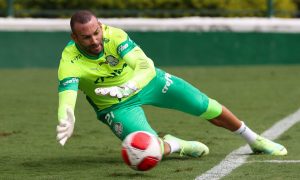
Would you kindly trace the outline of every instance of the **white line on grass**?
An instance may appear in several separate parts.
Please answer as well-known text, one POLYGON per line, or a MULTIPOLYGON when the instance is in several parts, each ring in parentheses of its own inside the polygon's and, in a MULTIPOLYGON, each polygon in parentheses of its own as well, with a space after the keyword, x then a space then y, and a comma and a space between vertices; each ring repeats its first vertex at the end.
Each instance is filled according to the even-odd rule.
MULTIPOLYGON (((203 174, 197 177, 196 176, 196 180, 218 180, 232 172, 234 169, 244 164, 246 161, 249 155, 247 154, 251 153, 251 151, 248 145, 245 145, 235 150, 226 156, 224 160, 223 160, 217 165, 203 174)), ((290 115, 284 118, 276 123, 270 128, 263 133, 262 136, 266 137, 272 140, 276 139, 278 137, 295 124, 300 121, 300 109, 297 110, 297 111, 290 115)))

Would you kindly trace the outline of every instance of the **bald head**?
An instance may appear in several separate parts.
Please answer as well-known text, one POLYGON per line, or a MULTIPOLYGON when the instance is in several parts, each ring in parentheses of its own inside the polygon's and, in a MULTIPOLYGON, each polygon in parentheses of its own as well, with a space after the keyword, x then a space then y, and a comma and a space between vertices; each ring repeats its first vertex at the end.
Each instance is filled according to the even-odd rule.
POLYGON ((85 24, 89 22, 93 17, 97 19, 96 15, 90 11, 84 10, 80 10, 82 11, 77 11, 76 13, 72 15, 70 22, 70 24, 72 32, 74 32, 74 27, 76 23, 85 24))

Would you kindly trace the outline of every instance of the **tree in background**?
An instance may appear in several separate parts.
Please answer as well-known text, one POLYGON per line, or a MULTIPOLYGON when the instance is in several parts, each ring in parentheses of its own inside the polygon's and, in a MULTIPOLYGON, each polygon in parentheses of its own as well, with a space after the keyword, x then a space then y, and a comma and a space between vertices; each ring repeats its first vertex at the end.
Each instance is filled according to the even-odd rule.
MULTIPOLYGON (((177 17, 188 16, 233 17, 242 17, 246 16, 251 17, 266 17, 268 12, 268 0, 128 0, 126 1, 116 0, 48 0, 14 0, 14 11, 16 17, 51 17, 55 18, 68 17, 76 10, 81 9, 88 9, 94 11, 98 16, 105 17, 177 17)), ((300 6, 300 0, 272 0, 274 16, 279 17, 295 17, 300 6)), ((6 8, 6 0, 0 0, 0 10, 6 8)))
POLYGON ((0 16, 5 16, 6 15, 6 11, 7 5, 5 0, 0 0, 0 16))

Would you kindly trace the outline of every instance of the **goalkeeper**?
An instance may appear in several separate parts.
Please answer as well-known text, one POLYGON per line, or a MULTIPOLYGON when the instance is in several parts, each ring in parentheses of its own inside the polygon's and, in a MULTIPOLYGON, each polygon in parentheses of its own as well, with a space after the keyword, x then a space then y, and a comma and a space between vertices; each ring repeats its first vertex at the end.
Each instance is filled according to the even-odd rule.
MULTIPOLYGON (((106 124, 121 141, 129 134, 136 131, 145 131, 156 134, 149 124, 141 106, 146 104, 164 108, 174 109, 197 116, 208 121, 213 124, 227 129, 244 138, 254 152, 275 155, 287 155, 287 150, 283 146, 258 135, 249 128, 224 106, 212 99, 184 80, 155 67, 152 60, 144 54, 143 50, 135 44, 123 30, 100 23, 95 15, 89 11, 78 11, 71 18, 70 24, 72 32, 71 35, 72 39, 63 50, 58 72, 59 85, 58 89, 59 93, 59 100, 58 117, 59 123, 57 127, 57 139, 62 147, 71 136, 73 132, 75 122, 74 109, 76 103, 78 88, 85 94, 88 101, 94 109, 99 120, 106 124)), ((209 153, 208 147, 202 143, 197 141, 187 141, 180 139, 168 134, 161 138, 164 155, 176 152, 186 156, 199 157, 209 153)))

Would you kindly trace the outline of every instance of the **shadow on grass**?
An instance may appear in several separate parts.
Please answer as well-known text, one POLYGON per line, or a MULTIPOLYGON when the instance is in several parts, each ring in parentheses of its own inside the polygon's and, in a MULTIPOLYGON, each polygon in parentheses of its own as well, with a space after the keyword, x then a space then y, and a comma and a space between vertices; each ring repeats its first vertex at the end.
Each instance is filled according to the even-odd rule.
POLYGON ((122 159, 116 157, 116 158, 109 157, 87 156, 70 156, 66 157, 57 157, 44 159, 36 160, 28 160, 20 164, 24 167, 27 168, 35 167, 34 168, 50 167, 48 168, 60 166, 66 167, 77 168, 75 167, 82 168, 86 167, 95 166, 114 165, 123 163, 122 159))
POLYGON ((27 160, 19 164, 19 168, 21 168, 23 172, 34 172, 34 174, 39 175, 44 174, 53 175, 53 174, 64 177, 75 172, 96 172, 100 173, 102 177, 124 179, 152 179, 157 177, 151 173, 140 172, 138 171, 132 170, 125 164, 121 158, 115 157, 80 156, 76 157, 77 156, 68 157, 59 157, 51 158, 36 160, 37 159, 31 160, 27 160), (110 169, 116 169, 113 171, 110 169))
POLYGON ((117 173, 117 172, 109 174, 107 177, 120 178, 122 177, 123 178, 125 177, 129 179, 135 178, 142 179, 148 179, 146 178, 153 179, 154 177, 154 176, 150 174, 147 174, 143 172, 138 172, 132 171, 132 173, 117 173))
MULTIPOLYGON (((26 174, 29 173, 33 173, 37 175, 45 174, 63 176, 77 172, 101 172, 102 176, 109 178, 115 178, 140 179, 151 179, 157 177, 152 173, 135 171, 130 169, 123 161, 121 157, 90 155, 91 156, 86 155, 76 156, 69 155, 67 156, 55 156, 52 158, 40 158, 32 157, 32 159, 26 159, 19 163, 20 171, 26 174), (110 170, 115 168, 115 171, 110 170)), ((181 161, 181 162, 193 159, 189 157, 180 157, 177 155, 173 155, 167 157, 163 159, 161 163, 172 161, 177 162, 181 161)), ((189 167, 188 169, 175 169, 174 172, 190 171, 189 167)))
POLYGON ((21 133, 21 131, 14 131, 10 132, 0 132, 0 137, 5 137, 10 136, 16 134, 21 133))
MULTIPOLYGON (((123 165, 124 163, 121 157, 114 157, 94 156, 70 156, 66 157, 57 157, 44 159, 36 160, 37 159, 29 160, 25 161, 20 164, 22 167, 29 168, 33 167, 35 168, 63 166, 66 167, 75 167, 77 166, 83 168, 81 167, 88 166, 103 166, 110 165, 108 166, 114 165, 118 165, 122 164, 123 165)), ((175 155, 174 156, 170 156, 166 157, 162 160, 162 164, 165 161, 187 161, 195 158, 187 157, 182 157, 175 155)))

